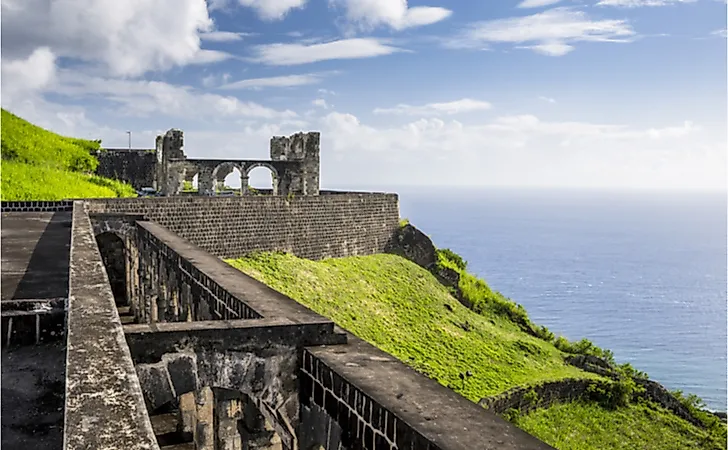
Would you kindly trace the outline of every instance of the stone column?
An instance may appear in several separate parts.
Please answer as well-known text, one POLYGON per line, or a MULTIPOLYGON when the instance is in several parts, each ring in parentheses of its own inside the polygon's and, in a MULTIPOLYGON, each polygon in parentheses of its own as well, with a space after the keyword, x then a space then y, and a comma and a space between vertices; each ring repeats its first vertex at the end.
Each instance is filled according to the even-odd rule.
POLYGON ((238 430, 238 423, 242 416, 241 403, 239 399, 234 398, 230 399, 222 399, 217 402, 217 450, 242 450, 243 448, 241 436, 238 430))
POLYGON ((194 442, 196 450, 215 450, 214 421, 214 396, 211 387, 204 387, 198 392, 197 399, 197 421, 194 436, 194 442))

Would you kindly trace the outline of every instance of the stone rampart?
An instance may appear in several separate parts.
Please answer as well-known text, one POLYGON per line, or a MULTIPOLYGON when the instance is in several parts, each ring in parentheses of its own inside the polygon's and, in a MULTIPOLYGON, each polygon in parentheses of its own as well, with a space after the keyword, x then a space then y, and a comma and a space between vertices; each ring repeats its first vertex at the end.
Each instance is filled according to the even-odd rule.
POLYGON ((105 149, 95 154, 99 162, 96 170, 96 174, 103 177, 110 178, 126 182, 130 184, 136 189, 140 189, 144 187, 154 187, 156 183, 156 171, 157 157, 154 149, 105 149))
POLYGON ((201 197, 173 197, 126 199, 91 199, 87 201, 89 214, 106 213, 143 215, 147 220, 155 222, 220 258, 234 258, 257 251, 286 251, 308 259, 374 254, 384 252, 397 229, 399 221, 398 199, 397 194, 373 193, 287 197, 279 196, 201 197))
POLYGON ((122 327, 106 272, 97 247, 89 217, 85 212, 82 201, 74 203, 71 241, 67 344, 64 443, 64 450, 125 448, 130 450, 141 449, 159 449, 146 409, 142 392, 122 327))

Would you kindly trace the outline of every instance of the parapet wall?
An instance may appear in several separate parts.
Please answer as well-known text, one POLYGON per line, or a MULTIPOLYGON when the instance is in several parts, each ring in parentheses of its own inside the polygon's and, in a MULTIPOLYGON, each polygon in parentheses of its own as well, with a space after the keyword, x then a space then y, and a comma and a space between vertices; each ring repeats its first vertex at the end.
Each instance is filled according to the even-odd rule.
POLYGON ((286 251, 301 257, 317 260, 329 257, 340 257, 381 253, 386 249, 399 225, 398 198, 396 194, 373 193, 288 197, 278 196, 203 197, 175 197, 124 199, 92 199, 87 201, 89 214, 104 213, 141 215, 220 258, 234 258, 257 251, 286 251))

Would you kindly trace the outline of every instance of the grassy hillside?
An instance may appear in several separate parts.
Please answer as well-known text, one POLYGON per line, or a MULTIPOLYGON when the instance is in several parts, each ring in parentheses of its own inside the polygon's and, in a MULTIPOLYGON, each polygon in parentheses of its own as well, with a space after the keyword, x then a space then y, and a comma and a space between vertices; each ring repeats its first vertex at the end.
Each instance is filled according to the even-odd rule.
MULTIPOLYGON (((471 276, 460 282, 480 293, 490 293, 490 299, 481 297, 477 313, 461 305, 430 272, 399 256, 383 255, 329 259, 316 262, 278 253, 262 253, 227 262, 233 266, 331 319, 354 334, 393 355, 412 367, 474 401, 514 387, 570 377, 593 378, 597 376, 565 364, 556 340, 533 336, 549 332, 529 333, 524 331, 523 318, 528 319, 521 307, 504 306, 507 300, 492 292, 483 281, 471 276), (473 375, 463 381, 459 375, 469 372, 473 375)), ((644 406, 631 405, 614 411, 605 410, 595 404, 582 406, 576 404, 555 406, 525 417, 513 418, 516 423, 547 442, 560 448, 598 449, 627 448, 655 449, 676 448, 662 445, 667 440, 680 448, 717 448, 707 439, 708 433, 665 411, 647 413, 644 406), (664 439, 644 440, 645 436, 664 436, 664 439)))
POLYGON ((1 119, 2 170, 0 183, 2 200, 59 200, 69 198, 114 197, 130 197, 136 195, 132 187, 126 184, 92 175, 99 162, 89 152, 99 149, 99 142, 61 136, 36 126, 3 109, 1 119))

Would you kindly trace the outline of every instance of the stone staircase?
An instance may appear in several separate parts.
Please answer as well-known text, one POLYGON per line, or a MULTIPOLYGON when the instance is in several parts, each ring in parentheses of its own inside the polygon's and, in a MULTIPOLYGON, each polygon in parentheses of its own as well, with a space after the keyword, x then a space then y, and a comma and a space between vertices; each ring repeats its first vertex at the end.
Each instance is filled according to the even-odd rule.
POLYGON ((118 311, 121 321, 122 325, 130 324, 135 323, 135 319, 131 311, 129 306, 117 306, 118 311))
POLYGON ((176 410, 172 412, 162 413, 150 416, 151 423, 158 443, 161 450, 195 450, 195 446, 190 435, 184 433, 179 430, 179 414, 176 410))

